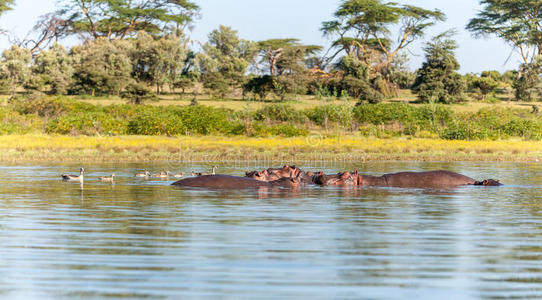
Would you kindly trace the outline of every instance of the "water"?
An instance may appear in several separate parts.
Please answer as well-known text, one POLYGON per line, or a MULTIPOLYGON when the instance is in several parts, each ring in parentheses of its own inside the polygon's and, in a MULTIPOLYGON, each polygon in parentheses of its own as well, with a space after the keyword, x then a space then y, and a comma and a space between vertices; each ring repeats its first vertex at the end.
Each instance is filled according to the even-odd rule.
MULTIPOLYGON (((88 175, 83 188, 77 183, 62 183, 58 174, 68 172, 76 174, 80 166, 67 164, 15 165, 0 164, 0 299, 184 299, 188 298, 261 299, 293 298, 328 299, 399 299, 542 298, 542 204, 540 180, 541 164, 497 163, 373 163, 354 165, 306 164, 299 167, 330 172, 358 168, 362 173, 375 174, 398 171, 445 169, 462 173, 478 179, 497 178, 507 185, 500 188, 468 187, 444 190, 381 188, 346 189, 313 187, 290 191, 225 191, 185 190, 170 186, 173 181, 148 181, 134 178, 132 174, 145 168, 155 171, 172 168, 172 164, 85 164, 88 175), (96 176, 108 175, 114 171, 118 177, 114 185, 97 181, 96 176)), ((252 163, 248 166, 219 165, 222 173, 241 174, 246 170, 268 167, 252 163)), ((203 171, 214 164, 176 165, 185 171, 203 171)))

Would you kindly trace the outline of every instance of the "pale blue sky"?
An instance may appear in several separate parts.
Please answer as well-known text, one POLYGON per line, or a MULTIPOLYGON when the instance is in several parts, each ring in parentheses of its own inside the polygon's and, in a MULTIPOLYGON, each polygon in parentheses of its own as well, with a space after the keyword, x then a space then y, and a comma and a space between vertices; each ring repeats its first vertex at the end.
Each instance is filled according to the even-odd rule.
MULTIPOLYGON (((195 0, 201 7, 201 18, 196 20, 194 29, 189 35, 194 39, 201 42, 207 41, 207 34, 221 24, 229 26, 237 30, 242 38, 252 40, 261 40, 271 38, 282 38, 289 37, 298 38, 304 43, 323 45, 327 49, 331 41, 323 37, 319 30, 322 21, 330 20, 340 1, 336 0, 275 0, 271 1, 253 0, 195 0)), ((516 68, 520 61, 515 54, 506 62, 511 53, 512 49, 501 41, 495 38, 475 40, 464 28, 469 19, 473 17, 480 8, 477 0, 396 0, 400 3, 406 3, 430 9, 437 8, 443 11, 447 16, 447 21, 431 28, 426 37, 427 39, 434 35, 454 27, 458 32, 456 39, 460 47, 457 51, 457 57, 462 67, 461 72, 478 72, 491 69, 502 71, 516 68)), ((55 10, 56 0, 16 0, 16 8, 2 16, 0 23, 1 28, 11 31, 21 38, 32 28, 38 16, 42 15, 55 10)), ((417 69, 424 59, 421 41, 410 46, 409 50, 411 54, 411 69, 417 69)), ((0 48, 5 49, 9 43, 4 36, 0 41, 0 48)))

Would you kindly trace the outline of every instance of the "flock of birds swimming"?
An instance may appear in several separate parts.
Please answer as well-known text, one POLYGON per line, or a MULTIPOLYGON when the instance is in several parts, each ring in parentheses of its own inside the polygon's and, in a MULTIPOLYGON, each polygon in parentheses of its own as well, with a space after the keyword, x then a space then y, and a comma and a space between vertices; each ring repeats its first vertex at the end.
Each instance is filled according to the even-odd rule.
MULTIPOLYGON (((148 178, 154 178, 167 179, 171 177, 174 178, 183 178, 186 174, 183 172, 177 173, 173 173, 169 171, 162 171, 159 173, 152 173, 145 169, 144 172, 135 174, 135 177, 143 178, 147 179, 148 178)), ((80 168, 80 172, 79 175, 62 174, 61 177, 63 181, 67 181, 82 182, 84 181, 84 175, 85 171, 84 168, 80 168)), ((217 166, 213 166, 211 173, 200 172, 196 172, 192 171, 190 175, 194 176, 212 175, 216 174, 217 166)), ((114 182, 115 177, 115 173, 113 173, 109 176, 104 176, 98 177, 98 180, 104 182, 114 182)))

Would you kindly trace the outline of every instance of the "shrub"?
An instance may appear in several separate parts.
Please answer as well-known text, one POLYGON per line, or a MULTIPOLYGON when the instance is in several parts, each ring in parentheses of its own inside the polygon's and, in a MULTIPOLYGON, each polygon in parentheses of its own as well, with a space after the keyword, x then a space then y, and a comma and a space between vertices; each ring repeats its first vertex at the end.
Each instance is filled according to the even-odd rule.
POLYGON ((47 123, 45 129, 46 133, 54 134, 89 135, 106 134, 111 135, 126 134, 126 126, 125 122, 115 119, 110 115, 103 112, 96 112, 90 111, 88 112, 79 112, 69 113, 51 120, 47 123))
POLYGON ((127 125, 127 134, 146 135, 180 135, 184 133, 186 129, 180 117, 174 114, 166 112, 145 112, 129 121, 127 125))
POLYGON ((227 133, 228 129, 230 126, 230 122, 227 117, 230 111, 223 109, 200 105, 193 106, 175 107, 171 106, 165 108, 181 120, 186 130, 186 133, 199 134, 227 133))
POLYGON ((291 105, 277 104, 266 106, 258 110, 254 114, 254 120, 259 121, 271 121, 294 122, 303 122, 305 118, 302 112, 295 110, 291 105))
POLYGON ((344 127, 350 127, 353 121, 353 116, 352 107, 345 105, 326 105, 322 106, 318 106, 312 109, 306 110, 305 113, 309 119, 316 124, 327 128, 330 122, 331 123, 339 124, 344 127))

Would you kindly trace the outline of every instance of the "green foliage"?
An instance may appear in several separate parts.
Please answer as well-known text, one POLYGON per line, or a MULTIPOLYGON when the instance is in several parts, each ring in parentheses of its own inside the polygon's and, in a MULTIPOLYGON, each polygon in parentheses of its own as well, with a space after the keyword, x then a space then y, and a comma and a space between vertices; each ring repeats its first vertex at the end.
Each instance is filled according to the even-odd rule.
POLYGON ((75 85, 72 92, 85 93, 93 95, 98 94, 119 95, 127 85, 134 81, 131 76, 132 70, 132 61, 130 55, 133 49, 133 44, 127 41, 112 41, 105 39, 98 39, 72 48, 72 56, 74 60, 74 69, 75 85))
POLYGON ((305 136, 309 134, 308 130, 301 128, 295 126, 290 124, 281 124, 270 126, 260 123, 251 124, 250 132, 249 136, 257 137, 280 136, 286 137, 305 136))
POLYGON ((190 23, 199 10, 197 5, 191 1, 185 0, 155 0, 151 1, 135 0, 65 0, 60 2, 61 8, 58 14, 68 21, 66 34, 83 34, 87 37, 95 38, 124 39, 132 36, 140 30, 155 35, 160 35, 165 28, 183 28, 190 23))
POLYGON ((460 67, 455 57, 454 51, 457 47, 456 43, 445 34, 438 36, 428 43, 424 50, 426 53, 426 61, 417 72, 417 77, 412 89, 418 96, 420 102, 434 102, 449 103, 458 102, 465 88, 465 84, 462 79, 461 75, 456 72, 460 67))
POLYGON ((145 85, 140 83, 130 83, 126 88, 121 94, 121 98, 128 99, 129 103, 138 105, 142 104, 146 101, 157 101, 158 99, 156 95, 145 85))
POLYGON ((133 69, 134 67, 133 76, 138 80, 156 86, 157 93, 161 92, 165 84, 171 87, 180 79, 186 66, 188 55, 188 50, 186 47, 187 41, 174 35, 170 35, 157 39, 144 31, 138 33, 137 39, 134 42, 135 45, 132 53, 133 69))
POLYGON ((129 121, 127 125, 127 134, 144 135, 180 135, 185 133, 186 129, 182 120, 178 115, 165 111, 147 111, 142 114, 137 116, 129 121))
POLYGON ((194 106, 186 106, 178 108, 174 107, 168 107, 165 109, 169 110, 180 118, 186 129, 186 133, 208 135, 208 134, 223 133, 228 133, 231 125, 227 115, 231 115, 231 111, 202 105, 196 105, 194 106))
POLYGON ((348 128, 352 126, 353 118, 353 112, 351 107, 347 105, 326 105, 322 106, 318 106, 312 109, 306 110, 305 113, 309 119, 316 124, 323 127, 327 128, 331 124, 338 124, 344 128, 348 128))
POLYGON ((249 79, 245 85, 244 83, 243 90, 247 93, 253 93, 257 95, 262 102, 270 92, 273 91, 274 86, 273 83, 273 77, 268 75, 264 75, 262 76, 257 76, 249 79))
POLYGON ((301 112, 294 109, 291 105, 279 104, 271 104, 273 105, 268 105, 254 112, 253 116, 254 120, 261 121, 272 121, 291 122, 300 123, 305 121, 305 115, 301 112))
POLYGON ((290 75, 280 75, 275 77, 273 81, 273 89, 275 94, 280 97, 281 101, 284 101, 287 95, 294 95, 305 94, 307 90, 307 79, 300 74, 292 74, 290 75))
POLYGON ((35 115, 22 115, 16 111, 5 107, 0 107, 0 135, 13 134, 24 134, 34 132, 39 132, 43 125, 43 121, 35 115))
POLYGON ((0 84, 3 90, 8 92, 12 95, 14 95, 17 88, 23 86, 29 80, 30 72, 31 54, 29 50, 20 47, 16 45, 14 45, 2 52, 2 58, 0 62, 0 84))
POLYGON ((123 122, 112 117, 112 116, 100 111, 74 111, 51 120, 46 123, 45 132, 49 134, 59 134, 82 135, 95 135, 104 134, 113 135, 124 134, 128 133, 123 130, 126 126, 123 122))
POLYGON ((72 59, 64 47, 57 43, 55 43, 50 49, 40 52, 35 58, 32 67, 32 73, 36 88, 42 90, 44 86, 48 86, 51 94, 58 95, 66 94, 73 81, 72 77, 74 72, 72 59))
POLYGON ((196 55, 195 60, 196 70, 203 75, 203 83, 206 88, 222 96, 226 94, 232 87, 239 86, 244 82, 246 71, 250 63, 254 62, 254 57, 256 53, 256 47, 254 43, 239 38, 237 32, 229 27, 221 25, 218 30, 213 30, 209 35, 209 42, 203 45, 203 52, 196 55))
POLYGON ((213 97, 220 98, 225 98, 229 91, 231 82, 226 78, 225 78, 223 74, 219 72, 206 72, 202 77, 203 86, 210 92, 213 97))

